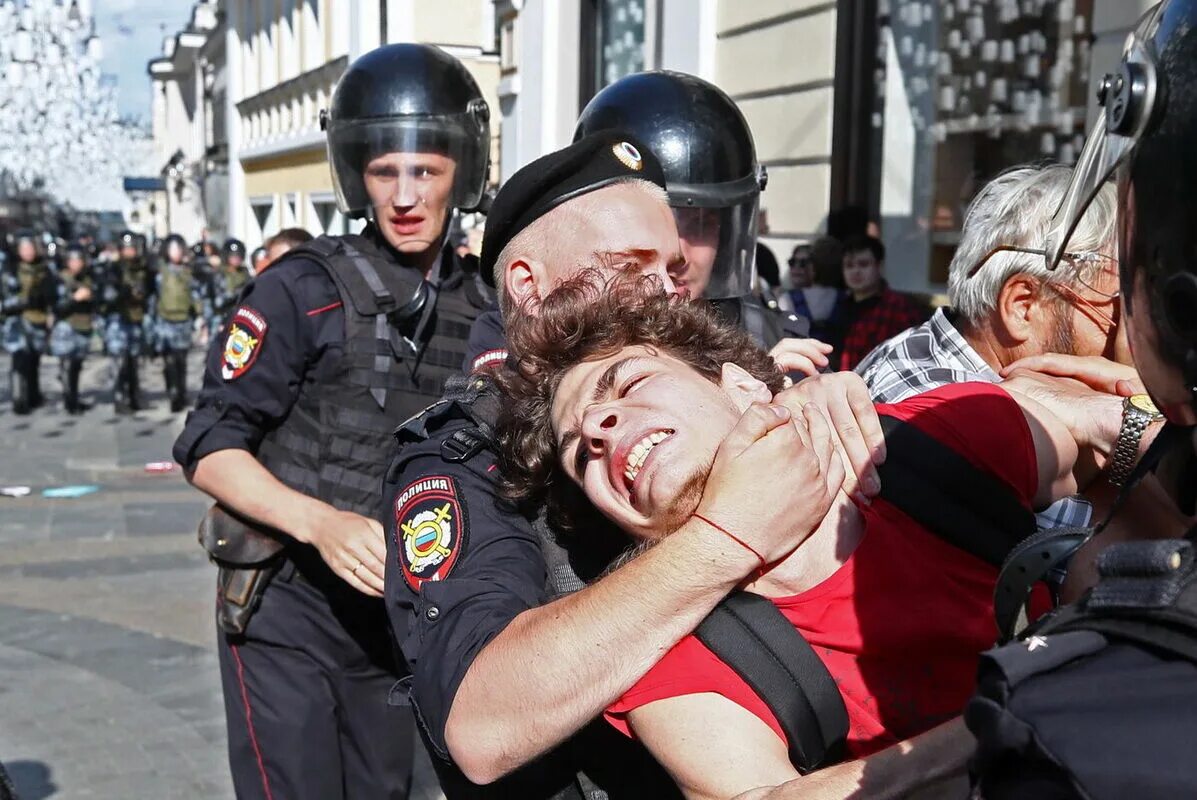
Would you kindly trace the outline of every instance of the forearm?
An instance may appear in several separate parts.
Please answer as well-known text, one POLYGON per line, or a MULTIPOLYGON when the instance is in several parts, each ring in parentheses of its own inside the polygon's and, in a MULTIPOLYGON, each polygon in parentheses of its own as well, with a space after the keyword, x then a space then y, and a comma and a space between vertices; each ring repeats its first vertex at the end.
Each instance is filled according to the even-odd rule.
POLYGON ((755 564, 741 547, 702 523, 691 522, 647 552, 586 589, 545 606, 523 612, 478 654, 458 688, 446 725, 446 742, 455 761, 474 782, 488 783, 525 764, 565 740, 599 714, 646 673, 665 652, 691 631, 755 564), (534 695, 525 689, 528 685, 537 686, 534 695))
POLYGON ((310 541, 311 531, 321 518, 335 510, 328 504, 298 492, 283 484, 267 470, 247 451, 239 449, 223 449, 211 453, 200 459, 189 479, 193 485, 233 511, 291 536, 302 542, 310 541))
POLYGON ((913 739, 902 742, 865 759, 849 762, 824 769, 771 789, 758 789, 739 796, 737 800, 828 800, 850 797, 854 800, 885 800, 915 796, 921 791, 936 787, 959 784, 959 790, 943 796, 962 797, 967 793, 967 765, 975 746, 975 741, 959 717, 913 739))

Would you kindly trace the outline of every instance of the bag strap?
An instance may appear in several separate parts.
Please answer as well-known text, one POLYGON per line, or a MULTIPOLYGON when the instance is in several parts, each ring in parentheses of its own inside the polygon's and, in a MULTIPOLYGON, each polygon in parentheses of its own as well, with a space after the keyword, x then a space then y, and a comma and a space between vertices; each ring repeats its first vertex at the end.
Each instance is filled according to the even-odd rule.
POLYGON ((881 478, 881 497, 897 507, 941 539, 999 568, 1014 547, 1036 531, 1034 514, 1019 501, 1005 483, 979 468, 952 448, 911 424, 888 415, 881 415, 880 419, 886 439, 887 460, 878 470, 881 478))
POLYGON ((839 688, 823 663, 808 643, 771 601, 759 595, 738 591, 725 598, 697 628, 695 636, 722 661, 740 675, 771 709, 786 735, 791 763, 803 774, 842 760, 848 728, 848 716, 839 688))

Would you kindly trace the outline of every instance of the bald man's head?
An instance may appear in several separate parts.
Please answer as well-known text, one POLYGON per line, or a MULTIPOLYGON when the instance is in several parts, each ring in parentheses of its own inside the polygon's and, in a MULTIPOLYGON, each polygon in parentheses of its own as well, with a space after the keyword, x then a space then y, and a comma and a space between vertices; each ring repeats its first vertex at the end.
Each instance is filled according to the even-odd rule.
POLYGON ((674 291, 670 274, 683 264, 674 218, 663 189, 649 181, 630 179, 581 195, 558 206, 534 221, 512 239, 500 253, 495 266, 495 284, 498 289, 501 309, 506 316, 517 309, 532 310, 540 299, 562 280, 585 268, 594 267, 659 275, 668 291, 674 291))

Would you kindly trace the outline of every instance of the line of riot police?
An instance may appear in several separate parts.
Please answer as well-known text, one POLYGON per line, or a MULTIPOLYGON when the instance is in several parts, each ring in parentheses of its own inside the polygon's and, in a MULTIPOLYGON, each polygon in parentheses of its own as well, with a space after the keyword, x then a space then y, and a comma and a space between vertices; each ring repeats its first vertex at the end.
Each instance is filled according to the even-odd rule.
POLYGON ((0 340, 11 357, 10 394, 13 412, 22 416, 45 404, 40 377, 42 356, 48 352, 57 358, 63 410, 75 416, 88 408, 81 398, 80 378, 95 338, 111 363, 108 387, 115 412, 125 415, 147 407, 141 391, 140 365, 143 355, 160 357, 172 413, 186 408, 186 357, 195 339, 204 345, 224 324, 240 292, 252 277, 245 265, 245 245, 231 238, 219 250, 212 242, 198 242, 190 252, 183 238, 175 233, 161 241, 155 258, 151 256, 144 236, 124 230, 115 241, 99 247, 87 240, 67 243, 25 231, 12 235, 7 252, 0 251, 0 340))

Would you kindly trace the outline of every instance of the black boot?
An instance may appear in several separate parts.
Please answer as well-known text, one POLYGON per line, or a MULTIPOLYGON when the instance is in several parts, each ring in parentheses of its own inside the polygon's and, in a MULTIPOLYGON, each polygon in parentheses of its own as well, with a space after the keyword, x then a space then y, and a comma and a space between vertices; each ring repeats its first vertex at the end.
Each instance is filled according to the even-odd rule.
POLYGON ((81 400, 79 389, 80 378, 83 361, 81 357, 73 356, 67 359, 66 378, 64 394, 66 409, 69 414, 76 415, 81 414, 87 410, 87 406, 81 400))
POLYGON ((187 407, 186 374, 186 351, 174 352, 167 356, 173 367, 173 389, 170 394, 171 400, 171 411, 175 413, 182 411, 187 407))
POLYGON ((117 414, 129 414, 133 411, 129 395, 128 372, 129 356, 115 356, 113 360, 114 369, 113 388, 112 392, 114 409, 117 414))
POLYGON ((11 394, 14 413, 18 415, 28 415, 32 409, 30 393, 29 374, 29 351, 19 351, 12 354, 10 376, 11 394))
POLYGON ((44 403, 44 398, 40 389, 40 364, 41 354, 36 351, 29 351, 29 376, 30 388, 29 392, 30 402, 30 406, 35 409, 41 407, 44 403))
POLYGON ((134 411, 143 410, 147 408, 142 396, 139 375, 139 357, 127 356, 129 364, 128 371, 128 378, 130 405, 134 411))
POLYGON ((62 391, 62 397, 63 409, 67 414, 72 414, 77 399, 71 394, 70 375, 70 359, 66 356, 60 356, 58 373, 62 391))

